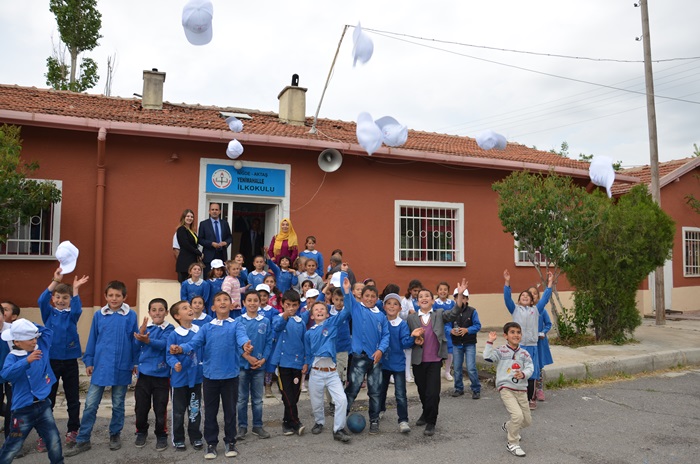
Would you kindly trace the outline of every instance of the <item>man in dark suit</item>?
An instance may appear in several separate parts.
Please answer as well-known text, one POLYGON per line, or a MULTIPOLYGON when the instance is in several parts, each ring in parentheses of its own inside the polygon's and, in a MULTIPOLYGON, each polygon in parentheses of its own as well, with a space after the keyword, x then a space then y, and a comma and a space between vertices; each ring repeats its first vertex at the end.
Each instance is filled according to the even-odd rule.
POLYGON ((242 232, 240 246, 240 252, 244 257, 246 266, 249 271, 253 271, 253 258, 257 255, 262 255, 264 246, 264 237, 260 230, 261 223, 259 218, 253 218, 251 222, 250 228, 247 228, 242 232))
POLYGON ((211 203, 209 209, 209 218, 200 222, 198 233, 199 244, 203 246, 203 261, 205 265, 205 272, 204 279, 209 274, 211 260, 220 259, 225 262, 227 261, 227 248, 232 244, 232 236, 230 227, 227 221, 220 218, 221 210, 220 204, 216 203, 211 203))

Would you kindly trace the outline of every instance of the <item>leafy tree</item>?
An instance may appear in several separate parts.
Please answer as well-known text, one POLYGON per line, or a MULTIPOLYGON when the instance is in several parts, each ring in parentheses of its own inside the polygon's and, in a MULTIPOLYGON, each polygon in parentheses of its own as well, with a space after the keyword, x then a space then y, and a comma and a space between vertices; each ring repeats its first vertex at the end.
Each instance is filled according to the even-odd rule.
MULTIPOLYGON (((565 141, 562 142, 560 150, 551 149, 550 152, 558 155, 564 157, 570 158, 569 147, 568 143, 565 141)), ((590 163, 594 157, 594 155, 590 154, 579 153, 577 160, 590 163)), ((613 167, 615 171, 621 170, 622 166, 622 161, 618 160, 617 162, 613 163, 613 167)))
POLYGON ((78 57, 82 52, 92 50, 98 45, 98 40, 102 37, 99 33, 101 26, 101 14, 96 7, 96 0, 50 0, 50 11, 55 15, 61 40, 66 46, 60 46, 54 49, 54 56, 47 58, 47 84, 55 89, 81 92, 95 86, 99 78, 97 74, 97 62, 84 56, 78 66, 78 57), (66 63, 65 56, 66 49, 70 55, 70 64, 66 63))
POLYGON ((17 220, 25 220, 38 213, 61 199, 61 192, 53 183, 27 179, 27 176, 39 168, 36 162, 28 163, 20 158, 21 149, 20 128, 16 126, 2 125, 0 129, 0 243, 5 243, 8 236, 15 231, 17 220))

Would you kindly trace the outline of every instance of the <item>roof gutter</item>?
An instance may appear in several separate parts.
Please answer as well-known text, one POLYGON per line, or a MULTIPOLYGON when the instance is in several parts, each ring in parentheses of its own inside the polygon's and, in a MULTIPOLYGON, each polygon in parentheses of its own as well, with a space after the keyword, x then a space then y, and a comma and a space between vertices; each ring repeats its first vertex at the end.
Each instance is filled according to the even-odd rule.
MULTIPOLYGON (((71 130, 96 131, 102 128, 113 134, 212 142, 228 143, 233 137, 230 131, 167 126, 55 115, 22 112, 0 109, 0 120, 15 124, 27 124, 36 126, 71 130)), ((472 167, 512 171, 517 170, 526 170, 534 172, 552 172, 573 177, 589 178, 588 170, 532 163, 431 152, 421 152, 398 148, 382 147, 371 157, 380 158, 430 162, 472 167)), ((235 137, 240 141, 262 146, 298 149, 317 149, 321 151, 328 148, 334 148, 345 154, 368 157, 364 149, 358 144, 323 140, 239 133, 235 137)), ((640 182, 637 177, 616 175, 616 180, 634 183, 640 182)))

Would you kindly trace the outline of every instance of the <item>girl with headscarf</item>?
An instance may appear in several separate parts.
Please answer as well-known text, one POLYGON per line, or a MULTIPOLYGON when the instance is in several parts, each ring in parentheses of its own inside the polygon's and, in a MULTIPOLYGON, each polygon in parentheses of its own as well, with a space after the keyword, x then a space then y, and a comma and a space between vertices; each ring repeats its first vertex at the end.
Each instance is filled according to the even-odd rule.
POLYGON ((272 239, 268 251, 268 255, 272 261, 279 265, 279 259, 284 256, 288 257, 293 264, 298 255, 298 242, 296 233, 289 218, 284 218, 280 224, 280 231, 272 239))

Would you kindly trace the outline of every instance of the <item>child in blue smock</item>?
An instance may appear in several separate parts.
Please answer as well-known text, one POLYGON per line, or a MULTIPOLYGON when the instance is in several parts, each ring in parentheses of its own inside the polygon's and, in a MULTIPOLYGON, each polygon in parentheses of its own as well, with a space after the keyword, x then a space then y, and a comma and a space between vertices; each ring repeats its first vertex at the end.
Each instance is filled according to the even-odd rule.
POLYGON ((207 308, 210 308, 213 301, 213 295, 222 290, 222 285, 226 276, 225 267, 224 262, 220 259, 213 259, 210 264, 211 269, 209 273, 207 282, 209 283, 209 299, 207 302, 207 308))
POLYGON ((316 248, 316 236, 307 236, 305 243, 305 250, 299 253, 299 256, 307 259, 311 259, 315 261, 317 265, 316 273, 323 279, 324 265, 324 261, 323 256, 316 248))
POLYGON ((210 283, 203 279, 203 265, 197 262, 195 262, 189 265, 188 272, 191 277, 182 282, 180 293, 180 299, 190 302, 195 296, 202 296, 205 302, 208 302, 210 298, 210 283))

